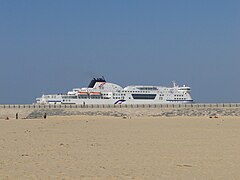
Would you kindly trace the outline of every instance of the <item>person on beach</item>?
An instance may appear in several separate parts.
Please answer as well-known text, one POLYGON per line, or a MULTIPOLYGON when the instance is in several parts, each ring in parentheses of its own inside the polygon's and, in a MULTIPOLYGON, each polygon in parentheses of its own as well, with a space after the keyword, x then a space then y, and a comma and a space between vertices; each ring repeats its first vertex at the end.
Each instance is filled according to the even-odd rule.
POLYGON ((16 119, 18 119, 18 113, 16 113, 16 119))
POLYGON ((44 114, 44 119, 46 119, 47 118, 47 114, 45 112, 44 114))

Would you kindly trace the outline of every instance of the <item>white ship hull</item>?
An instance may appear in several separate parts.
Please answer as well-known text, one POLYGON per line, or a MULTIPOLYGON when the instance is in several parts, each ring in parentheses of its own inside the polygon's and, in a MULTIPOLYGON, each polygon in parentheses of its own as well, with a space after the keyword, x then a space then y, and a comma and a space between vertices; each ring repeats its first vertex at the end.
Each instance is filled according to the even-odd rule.
POLYGON ((82 105, 97 104, 142 104, 177 104, 192 103, 193 101, 190 95, 190 87, 183 86, 181 87, 175 85, 175 83, 173 87, 149 86, 128 86, 123 88, 118 85, 111 83, 106 82, 103 78, 98 79, 93 79, 87 88, 78 88, 74 89, 66 94, 44 95, 40 98, 37 98, 37 103, 42 104, 78 104, 82 105))

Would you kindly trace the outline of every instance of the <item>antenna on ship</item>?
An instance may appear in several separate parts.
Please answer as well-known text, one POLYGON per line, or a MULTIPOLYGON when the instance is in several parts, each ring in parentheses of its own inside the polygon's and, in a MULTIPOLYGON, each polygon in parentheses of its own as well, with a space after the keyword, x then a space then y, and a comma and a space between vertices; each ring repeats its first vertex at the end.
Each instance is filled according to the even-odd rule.
POLYGON ((172 81, 173 85, 173 87, 174 87, 178 86, 176 85, 176 81, 172 81))

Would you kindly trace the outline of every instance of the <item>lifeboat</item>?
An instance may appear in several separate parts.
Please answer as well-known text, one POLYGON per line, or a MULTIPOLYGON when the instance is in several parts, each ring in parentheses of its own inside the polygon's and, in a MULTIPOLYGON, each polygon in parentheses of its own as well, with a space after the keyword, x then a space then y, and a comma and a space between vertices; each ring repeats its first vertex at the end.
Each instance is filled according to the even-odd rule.
POLYGON ((90 92, 90 95, 101 95, 101 93, 99 92, 90 92))
POLYGON ((78 95, 88 95, 88 92, 80 91, 79 90, 78 95))

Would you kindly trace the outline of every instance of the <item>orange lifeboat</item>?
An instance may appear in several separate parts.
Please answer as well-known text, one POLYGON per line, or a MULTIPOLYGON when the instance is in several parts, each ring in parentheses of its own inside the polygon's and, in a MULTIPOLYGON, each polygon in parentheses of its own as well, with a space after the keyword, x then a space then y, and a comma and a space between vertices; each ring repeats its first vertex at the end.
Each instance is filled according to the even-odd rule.
POLYGON ((101 93, 99 92, 90 92, 90 95, 101 95, 101 93))
POLYGON ((88 95, 88 92, 80 91, 79 90, 78 95, 88 95))

